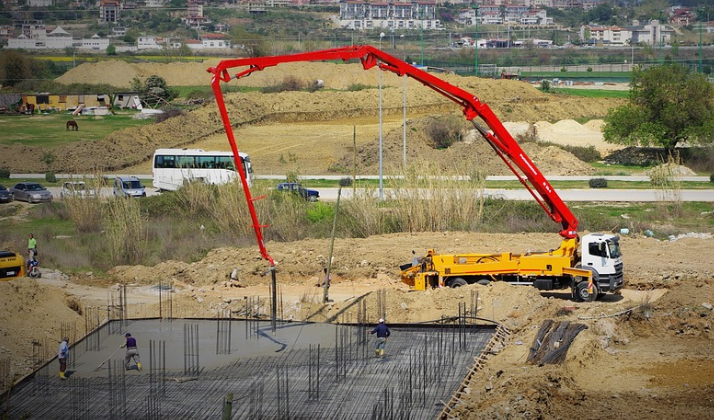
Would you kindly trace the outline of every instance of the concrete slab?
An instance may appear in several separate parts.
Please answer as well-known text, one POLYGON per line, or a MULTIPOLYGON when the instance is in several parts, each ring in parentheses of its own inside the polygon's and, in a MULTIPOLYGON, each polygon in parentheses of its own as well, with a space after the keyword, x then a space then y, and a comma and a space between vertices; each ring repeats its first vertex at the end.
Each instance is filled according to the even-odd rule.
POLYGON ((10 418, 28 416, 45 419, 86 418, 155 419, 166 418, 219 419, 227 394, 233 394, 232 419, 280 418, 339 419, 384 418, 434 419, 443 408, 441 401, 448 401, 494 332, 493 326, 430 324, 389 326, 392 332, 384 358, 374 358, 375 337, 367 334, 369 326, 307 323, 278 323, 274 332, 270 322, 250 320, 174 320, 112 321, 72 347, 67 380, 59 380, 57 360, 53 360, 15 388, 10 399, 10 418), (119 349, 127 330, 137 339, 143 370, 124 370, 124 349, 119 349))

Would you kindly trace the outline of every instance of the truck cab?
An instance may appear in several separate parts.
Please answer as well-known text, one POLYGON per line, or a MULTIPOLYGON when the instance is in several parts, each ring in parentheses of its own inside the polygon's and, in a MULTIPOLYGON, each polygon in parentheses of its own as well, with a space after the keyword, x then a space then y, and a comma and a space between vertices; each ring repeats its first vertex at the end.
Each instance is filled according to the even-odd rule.
POLYGON ((597 285, 599 294, 603 294, 607 292, 615 292, 619 290, 624 286, 623 261, 618 236, 609 234, 591 233, 583 236, 581 240, 581 258, 580 267, 589 270, 593 272, 593 282, 597 285))

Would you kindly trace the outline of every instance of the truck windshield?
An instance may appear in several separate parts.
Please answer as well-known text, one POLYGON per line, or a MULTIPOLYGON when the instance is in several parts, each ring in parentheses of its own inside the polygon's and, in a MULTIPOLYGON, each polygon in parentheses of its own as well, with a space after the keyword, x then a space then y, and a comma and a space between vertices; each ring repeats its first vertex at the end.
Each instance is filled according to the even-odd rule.
POLYGON ((609 251, 610 257, 611 258, 617 258, 621 257, 621 252, 619 244, 619 241, 613 240, 608 240, 607 243, 609 251))

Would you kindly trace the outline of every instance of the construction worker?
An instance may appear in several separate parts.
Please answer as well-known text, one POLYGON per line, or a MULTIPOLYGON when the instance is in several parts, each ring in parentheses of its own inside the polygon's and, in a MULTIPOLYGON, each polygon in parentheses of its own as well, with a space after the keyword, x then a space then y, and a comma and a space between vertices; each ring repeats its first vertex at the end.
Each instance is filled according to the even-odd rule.
POLYGON ((371 331, 367 333, 372 334, 377 334, 377 339, 375 347, 375 356, 380 358, 384 357, 385 351, 385 345, 387 340, 391 333, 387 326, 385 324, 383 319, 379 319, 379 324, 371 331))
POLYGON ((65 375, 67 360, 69 354, 68 337, 63 337, 61 342, 59 346, 58 355, 58 360, 60 365, 60 369, 59 376, 61 380, 67 379, 65 375))
POLYGON ((133 359, 136 363, 137 370, 141 371, 140 357, 138 352, 137 343, 136 339, 132 337, 130 333, 127 332, 125 335, 126 342, 120 346, 123 348, 126 347, 127 349, 125 357, 125 367, 127 370, 131 369, 130 363, 133 359))
POLYGON ((28 246, 28 263, 27 261, 28 267, 27 266, 29 272, 30 266, 30 262, 34 260, 37 253, 37 243, 35 238, 34 237, 33 233, 29 233, 28 246))

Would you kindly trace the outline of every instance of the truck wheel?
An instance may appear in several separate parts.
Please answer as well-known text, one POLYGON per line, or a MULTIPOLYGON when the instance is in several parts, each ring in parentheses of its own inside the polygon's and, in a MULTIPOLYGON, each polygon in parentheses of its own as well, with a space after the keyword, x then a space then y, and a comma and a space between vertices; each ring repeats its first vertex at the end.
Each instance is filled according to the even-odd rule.
POLYGON ((318 198, 314 196, 310 196, 308 200, 310 201, 308 202, 317 202, 318 200, 318 198))
POLYGON ((488 286, 489 285, 491 281, 490 280, 482 279, 477 281, 477 284, 484 286, 488 286))
POLYGON ((455 278, 449 282, 449 286, 452 288, 458 288, 456 287, 466 286, 468 283, 462 278, 455 278))
POLYGON ((593 293, 588 292, 588 281, 580 281, 576 286, 575 295, 576 301, 587 302, 594 302, 598 295, 598 289, 597 285, 593 282, 593 293))

